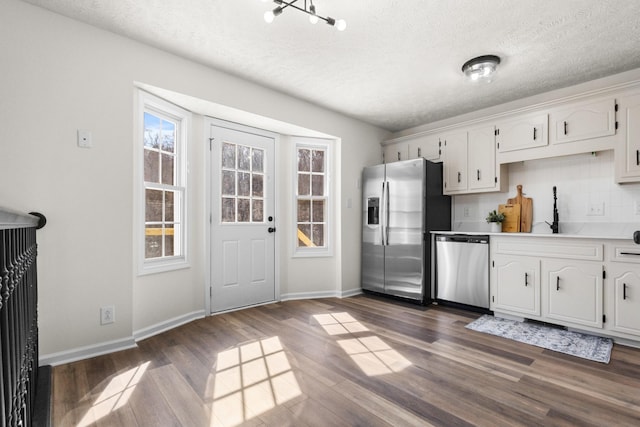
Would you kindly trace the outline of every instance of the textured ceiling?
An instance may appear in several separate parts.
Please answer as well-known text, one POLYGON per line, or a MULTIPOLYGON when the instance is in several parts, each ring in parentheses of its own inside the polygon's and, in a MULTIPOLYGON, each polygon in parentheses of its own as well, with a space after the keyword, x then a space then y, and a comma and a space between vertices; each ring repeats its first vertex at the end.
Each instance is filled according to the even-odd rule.
POLYGON ((323 23, 311 25, 304 13, 288 9, 271 24, 264 23, 263 13, 275 7, 274 3, 254 0, 24 0, 30 3, 154 46, 393 131, 397 131, 532 95, 640 67, 640 0, 314 0, 318 14, 347 20, 347 29, 341 32, 323 23), (480 85, 466 82, 459 68, 466 60, 484 54, 496 54, 503 59, 493 83, 480 85))

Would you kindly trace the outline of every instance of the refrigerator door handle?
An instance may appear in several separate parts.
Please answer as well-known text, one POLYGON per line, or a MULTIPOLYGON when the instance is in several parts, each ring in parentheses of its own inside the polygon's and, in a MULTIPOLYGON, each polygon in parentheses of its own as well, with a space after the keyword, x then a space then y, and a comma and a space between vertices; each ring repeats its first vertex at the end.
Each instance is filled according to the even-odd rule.
POLYGON ((385 234, 386 212, 385 189, 385 183, 383 180, 382 185, 382 191, 380 209, 380 222, 379 229, 380 227, 381 245, 385 247, 385 234))
POLYGON ((384 245, 387 246, 389 245, 389 214, 390 212, 389 207, 390 201, 389 203, 390 197, 389 183, 390 182, 386 181, 385 206, 384 204, 385 209, 384 230, 384 245))

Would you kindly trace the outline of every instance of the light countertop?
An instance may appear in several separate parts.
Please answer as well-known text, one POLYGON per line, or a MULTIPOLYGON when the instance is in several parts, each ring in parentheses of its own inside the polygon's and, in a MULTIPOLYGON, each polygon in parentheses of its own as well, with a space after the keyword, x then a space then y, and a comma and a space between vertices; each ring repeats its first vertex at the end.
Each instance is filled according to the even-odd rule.
POLYGON ((640 230, 640 223, 560 223, 560 233, 556 234, 551 233, 549 226, 544 223, 533 224, 531 233, 509 232, 493 233, 489 231, 489 225, 485 223, 474 222, 472 223, 458 223, 454 224, 454 230, 450 231, 432 231, 431 234, 457 234, 501 236, 507 237, 560 238, 596 239, 605 240, 627 240, 633 244, 633 234, 635 230, 640 230))

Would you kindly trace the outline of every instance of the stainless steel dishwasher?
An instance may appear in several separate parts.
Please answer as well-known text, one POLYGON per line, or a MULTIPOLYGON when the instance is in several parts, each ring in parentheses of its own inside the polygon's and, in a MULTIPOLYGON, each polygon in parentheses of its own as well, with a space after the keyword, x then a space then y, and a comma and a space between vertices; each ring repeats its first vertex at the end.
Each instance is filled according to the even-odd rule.
POLYGON ((435 285, 436 300, 457 303, 487 309, 489 308, 489 235, 475 235, 453 234, 451 235, 435 235, 436 255, 436 276, 435 285))

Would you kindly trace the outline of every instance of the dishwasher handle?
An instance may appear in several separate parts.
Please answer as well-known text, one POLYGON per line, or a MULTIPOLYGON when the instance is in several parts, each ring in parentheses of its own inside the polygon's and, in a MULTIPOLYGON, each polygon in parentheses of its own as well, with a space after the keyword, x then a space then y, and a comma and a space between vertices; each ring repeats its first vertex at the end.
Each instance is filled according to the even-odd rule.
POLYGON ((435 239, 437 243, 438 242, 455 242, 464 243, 485 244, 489 244, 489 237, 484 235, 479 236, 475 235, 436 235, 435 239))

